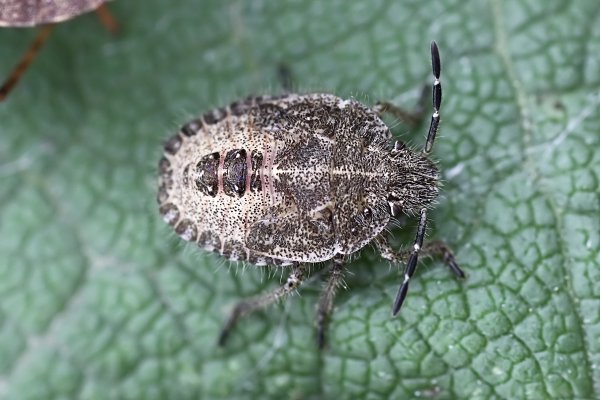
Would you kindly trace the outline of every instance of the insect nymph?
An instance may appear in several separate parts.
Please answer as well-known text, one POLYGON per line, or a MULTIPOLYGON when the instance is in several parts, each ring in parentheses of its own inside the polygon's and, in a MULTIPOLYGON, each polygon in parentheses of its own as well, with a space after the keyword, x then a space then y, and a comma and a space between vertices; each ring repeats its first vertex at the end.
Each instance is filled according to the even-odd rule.
POLYGON ((398 141, 393 140, 390 130, 380 118, 380 112, 394 110, 392 105, 368 107, 354 100, 345 100, 330 94, 289 94, 278 97, 252 97, 212 111, 186 124, 166 142, 164 157, 160 160, 158 201, 162 217, 185 240, 195 242, 202 248, 214 251, 229 259, 259 265, 268 265, 289 270, 289 275, 284 285, 270 293, 242 301, 235 306, 219 338, 220 344, 224 343, 234 325, 240 318, 293 292, 306 279, 309 265, 329 261, 331 272, 317 309, 317 339, 319 346, 323 347, 325 327, 333 306, 333 299, 351 255, 373 242, 384 258, 396 262, 408 259, 392 311, 396 316, 404 300, 420 253, 441 255, 457 276, 464 276, 447 246, 440 242, 423 244, 428 209, 439 193, 439 175, 437 167, 426 155, 431 151, 437 132, 441 102, 440 59, 437 45, 433 41, 431 48, 433 75, 433 112, 424 152, 414 152, 398 141), (420 216, 414 245, 408 251, 396 252, 387 244, 385 233, 391 219, 401 215, 420 216))

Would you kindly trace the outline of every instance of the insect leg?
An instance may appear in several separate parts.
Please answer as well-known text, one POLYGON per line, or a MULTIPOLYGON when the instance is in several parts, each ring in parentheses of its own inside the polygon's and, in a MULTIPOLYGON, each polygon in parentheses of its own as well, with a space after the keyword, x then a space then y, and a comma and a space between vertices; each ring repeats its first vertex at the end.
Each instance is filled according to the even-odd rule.
POLYGON ((289 65, 284 62, 280 62, 278 66, 278 77, 282 88, 285 93, 289 93, 293 92, 294 84, 293 74, 289 65))
MULTIPOLYGON (((429 256, 443 259, 446 264, 452 271, 456 275, 460 278, 464 278, 467 276, 458 265, 451 249, 444 241, 435 240, 437 241, 428 242, 421 247, 420 254, 423 256, 429 256)), ((412 250, 408 249, 397 251, 393 250, 384 238, 379 238, 375 243, 380 253, 381 257, 395 263, 401 263, 405 258, 410 256, 412 250)))
POLYGON ((404 271, 404 280, 400 288, 394 303, 393 312, 394 317, 398 313, 406 296, 409 282, 415 271, 419 255, 441 257, 452 271, 460 278, 465 278, 465 274, 456 262, 453 252, 445 242, 441 241, 435 241, 422 245, 426 222, 426 211, 422 210, 421 217, 414 244, 412 249, 409 249, 398 252, 391 248, 384 236, 377 239, 375 243, 382 257, 395 263, 400 262, 407 257, 410 257, 404 271))
POLYGON ((342 257, 337 257, 333 259, 333 265, 331 269, 329 278, 326 285, 322 291, 317 310, 316 321, 317 335, 316 337, 318 346, 322 349, 325 344, 325 332, 333 307, 333 303, 337 288, 343 281, 343 272, 346 262, 342 257))
POLYGON ((458 265, 455 259, 454 255, 452 251, 446 243, 442 241, 433 241, 426 244, 422 250, 422 254, 431 255, 441 257, 454 274, 461 278, 465 278, 466 276, 462 269, 458 265))
POLYGON ((261 309, 290 294, 303 283, 306 277, 307 267, 304 265, 295 265, 287 279, 286 283, 282 286, 268 293, 243 300, 237 303, 229 317, 219 336, 218 342, 219 346, 224 346, 231 331, 239 319, 257 310, 261 309))
POLYGON ((392 249, 385 236, 381 235, 383 236, 378 237, 374 242, 379 252, 381 257, 385 259, 394 263, 401 263, 404 258, 409 256, 410 252, 406 250, 396 251, 392 249))
POLYGON ((33 61, 44 44, 50 35, 54 25, 49 24, 42 27, 37 34, 31 46, 11 72, 6 80, 0 88, 0 101, 3 101, 18 82, 33 61))
POLYGON ((106 4, 102 4, 96 9, 96 13, 100 21, 107 31, 108 30, 112 35, 116 33, 120 30, 119 24, 116 19, 109 10, 108 6, 106 4))
POLYGON ((431 89, 431 85, 425 85, 422 90, 416 108, 411 111, 406 110, 390 102, 382 101, 377 102, 373 108, 375 112, 381 116, 386 113, 388 113, 406 123, 413 126, 417 125, 423 118, 425 109, 425 103, 429 97, 429 93, 431 89))

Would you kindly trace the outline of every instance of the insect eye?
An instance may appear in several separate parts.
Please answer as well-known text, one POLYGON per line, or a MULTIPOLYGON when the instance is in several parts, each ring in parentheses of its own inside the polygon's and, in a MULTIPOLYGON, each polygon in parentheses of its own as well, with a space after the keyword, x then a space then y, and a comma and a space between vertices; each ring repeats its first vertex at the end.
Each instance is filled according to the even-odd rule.
POLYGON ((366 218, 371 218, 372 216, 372 211, 369 207, 365 207, 362 212, 363 216, 366 218))
POLYGON ((400 204, 393 202, 389 201, 391 202, 388 202, 390 214, 395 217, 396 217, 402 213, 402 208, 400 204))

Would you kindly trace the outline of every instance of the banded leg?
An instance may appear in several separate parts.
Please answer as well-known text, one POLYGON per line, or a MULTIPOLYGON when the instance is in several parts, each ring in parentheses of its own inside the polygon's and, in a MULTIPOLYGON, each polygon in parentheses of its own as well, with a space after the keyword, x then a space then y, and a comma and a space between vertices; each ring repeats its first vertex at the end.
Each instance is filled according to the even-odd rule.
POLYGON ((239 319, 240 319, 281 299, 290 294, 303 283, 306 278, 306 271, 307 267, 303 265, 295 265, 288 277, 286 283, 282 286, 268 293, 245 299, 237 303, 230 315, 219 336, 218 342, 219 346, 224 346, 231 331, 239 319))
POLYGON ((346 263, 344 259, 340 257, 341 258, 334 258, 329 278, 320 298, 317 311, 316 320, 317 335, 316 337, 319 348, 324 348, 325 344, 325 333, 333 307, 334 298, 338 287, 343 282, 343 271, 346 263))
MULTIPOLYGON (((458 265, 455 259, 453 252, 449 246, 443 241, 437 240, 424 244, 421 250, 421 254, 425 256, 429 256, 442 259, 454 274, 461 278, 465 278, 466 275, 458 265)), ((381 257, 394 263, 402 263, 404 259, 410 256, 412 250, 408 249, 397 251, 392 249, 387 241, 379 239, 381 240, 375 243, 381 255, 381 257)))

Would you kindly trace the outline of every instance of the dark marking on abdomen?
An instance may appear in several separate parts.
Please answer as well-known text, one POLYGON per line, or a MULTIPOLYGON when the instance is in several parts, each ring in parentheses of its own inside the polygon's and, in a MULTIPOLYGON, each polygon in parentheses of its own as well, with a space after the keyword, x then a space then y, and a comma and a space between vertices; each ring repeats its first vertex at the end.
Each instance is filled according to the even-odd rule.
POLYGON ((263 167, 263 154, 254 149, 249 157, 247 149, 231 149, 222 153, 216 152, 203 156, 200 161, 196 164, 194 174, 190 169, 190 165, 186 166, 183 172, 183 182, 187 187, 190 177, 194 179, 195 186, 203 193, 212 197, 216 197, 222 187, 224 195, 241 198, 248 189, 253 192, 262 191, 261 175, 263 167))
POLYGON ((232 116, 240 116, 246 114, 253 106, 253 102, 251 98, 250 98, 243 101, 238 101, 234 102, 229 105, 229 110, 232 116))
POLYGON ((202 128, 202 121, 199 119, 197 119, 187 123, 181 127, 181 131, 185 136, 189 137, 197 134, 202 128))
POLYGON ((217 152, 203 156, 196 166, 197 177, 195 182, 197 188, 203 193, 212 197, 216 196, 218 192, 218 171, 220 159, 220 154, 217 152))
POLYGON ((217 123, 221 121, 227 117, 227 113, 226 109, 222 108, 217 108, 203 115, 203 119, 206 124, 208 125, 212 125, 217 123))
POLYGON ((257 150, 253 150, 251 156, 251 171, 250 186, 250 190, 253 192, 257 191, 261 191, 262 187, 261 180, 261 169, 263 165, 263 157, 262 153, 258 152, 257 150))
POLYGON ((245 261, 248 259, 248 255, 246 251, 245 247, 240 241, 231 240, 224 243, 223 248, 221 255, 231 260, 241 261, 245 261))
POLYGON ((172 189, 173 185, 173 171, 170 162, 167 158, 164 157, 163 156, 159 162, 159 188, 157 198, 158 203, 161 204, 168 200, 168 192, 172 189))
POLYGON ((246 150, 242 149, 235 149, 230 151, 229 151, 225 157, 223 165, 223 185, 224 193, 229 196, 241 197, 245 193, 246 185, 246 180, 248 168, 246 154, 246 150))
POLYGON ((159 211, 164 221, 168 223, 169 225, 174 226, 179 221, 180 215, 179 209, 175 205, 171 203, 167 203, 160 207, 159 211))
POLYGON ((176 134, 171 137, 165 142, 164 147, 165 152, 171 155, 175 155, 179 149, 180 149, 182 144, 182 140, 179 134, 176 134))
POLYGON ((221 240, 218 234, 212 231, 208 230, 200 233, 198 240, 198 245, 209 249, 220 253, 221 247, 221 240))
POLYGON ((195 242, 197 238, 197 227, 192 221, 188 219, 184 219, 176 226, 175 231, 183 240, 195 242))

